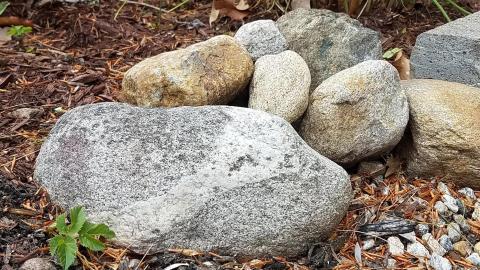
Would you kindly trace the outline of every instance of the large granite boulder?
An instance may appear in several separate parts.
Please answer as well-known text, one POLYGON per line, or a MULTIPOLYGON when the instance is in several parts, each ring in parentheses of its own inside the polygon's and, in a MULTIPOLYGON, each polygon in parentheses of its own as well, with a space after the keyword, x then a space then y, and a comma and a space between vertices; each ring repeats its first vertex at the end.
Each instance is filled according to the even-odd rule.
POLYGON ((234 38, 225 35, 221 35, 176 51, 166 52, 144 60, 134 66, 126 72, 123 81, 121 93, 124 101, 136 105, 150 107, 171 107, 191 105, 196 106, 211 104, 226 104, 233 100, 236 96, 246 89, 253 72, 253 62, 245 48, 236 42, 234 38))
POLYGON ((474 188, 480 188, 480 89, 457 83, 443 81, 423 79, 419 80, 403 81, 402 84, 406 90, 410 109, 410 117, 409 130, 405 139, 398 148, 406 160, 406 171, 411 176, 428 177, 441 176, 460 185, 464 185, 474 188))
POLYGON ((323 155, 344 166, 350 166, 364 159, 377 157, 393 149, 402 137, 408 121, 408 107, 406 95, 400 85, 398 72, 391 64, 382 60, 370 60, 344 70, 332 76, 326 80, 311 94, 307 111, 301 124, 300 131, 301 135, 309 145, 323 155))
POLYGON ((474 86, 480 87, 480 12, 464 17, 423 33, 418 36, 411 57, 411 67, 413 77, 418 78, 443 80, 462 83, 474 86))
POLYGON ((250 86, 249 108, 262 110, 279 116, 291 123, 295 121, 301 117, 305 111, 308 105, 308 101, 310 84, 311 79, 308 67, 304 60, 296 53, 292 51, 286 51, 276 55, 267 55, 260 58, 256 61, 254 74, 250 86))
POLYGON ((287 50, 287 43, 285 38, 279 30, 274 21, 270 20, 257 20, 244 25, 239 28, 234 37, 237 41, 239 43, 245 47, 255 61, 259 58, 265 55, 277 54, 287 50))
POLYGON ((303 142, 289 123, 280 118, 267 113, 246 108, 215 106, 146 109, 117 103, 104 103, 76 108, 60 118, 42 147, 36 162, 35 178, 47 188, 53 200, 68 208, 84 204, 90 217, 96 222, 107 222, 116 233, 118 241, 138 251, 156 251, 172 247, 208 250, 243 256, 259 256, 268 255, 297 256, 307 251, 309 246, 328 236, 346 213, 352 194, 348 175, 341 167, 317 153, 303 142))
POLYGON ((382 50, 379 33, 373 30, 363 27, 357 20, 351 19, 348 15, 327 10, 307 9, 300 8, 290 12, 278 19, 277 24, 280 30, 287 40, 288 48, 300 54, 309 66, 312 78, 311 92, 323 81, 329 77, 342 70, 348 68, 366 60, 382 59, 382 50))

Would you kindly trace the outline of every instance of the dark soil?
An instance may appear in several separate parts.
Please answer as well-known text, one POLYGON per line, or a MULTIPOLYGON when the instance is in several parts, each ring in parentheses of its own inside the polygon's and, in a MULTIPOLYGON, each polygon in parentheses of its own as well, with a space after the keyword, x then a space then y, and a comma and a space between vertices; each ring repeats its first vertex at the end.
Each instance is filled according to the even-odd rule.
MULTIPOLYGON (((210 28, 208 21, 211 5, 208 1, 192 1, 173 12, 160 14, 150 8, 127 4, 121 9, 118 1, 102 0, 100 6, 49 4, 39 9, 28 9, 22 1, 14 1, 7 14, 32 19, 34 23, 34 32, 21 40, 15 40, 0 46, 0 258, 4 264, 16 267, 28 258, 49 253, 46 248, 48 236, 45 231, 60 210, 49 202, 47 195, 33 179, 34 162, 43 140, 62 113, 77 106, 99 102, 117 101, 123 73, 131 66, 147 57, 193 44, 218 34, 233 33, 242 23, 223 18, 210 28), (21 108, 35 109, 26 119, 11 114, 21 108)), ((408 55, 418 34, 442 24, 445 20, 435 8, 418 5, 414 9, 395 11, 376 10, 359 18, 364 25, 382 32, 384 49, 395 47, 404 48, 408 55)), ((224 268, 233 267, 237 262, 227 258, 210 255, 193 259, 175 254, 166 253, 146 257, 144 261, 150 262, 150 269, 162 268, 179 261, 191 263, 190 268, 202 261, 212 261, 224 268)), ((247 21, 263 18, 274 19, 280 15, 278 10, 267 11, 258 6, 247 21)), ((284 269, 287 263, 277 258, 264 265, 267 269, 284 269)), ((452 19, 460 16, 455 11, 449 10, 452 19)), ((143 255, 129 254, 130 258, 142 259, 143 255)), ((473 2, 469 4, 471 8, 478 10, 480 6, 473 2)), ((163 3, 167 9, 175 3, 163 3)))

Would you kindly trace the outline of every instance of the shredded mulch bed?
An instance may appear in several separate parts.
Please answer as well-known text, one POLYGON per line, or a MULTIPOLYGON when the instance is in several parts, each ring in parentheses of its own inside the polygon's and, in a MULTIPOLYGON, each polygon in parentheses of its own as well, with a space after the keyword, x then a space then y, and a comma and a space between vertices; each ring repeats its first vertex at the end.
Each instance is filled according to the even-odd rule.
MULTIPOLYGON (((85 4, 71 5, 49 4, 39 9, 27 9, 22 1, 14 1, 7 14, 33 19, 34 31, 22 39, 13 40, 0 46, 0 258, 4 264, 16 268, 27 259, 47 254, 48 227, 61 209, 50 202, 47 193, 33 179, 35 158, 43 141, 58 118, 66 111, 78 106, 92 103, 117 101, 123 74, 130 67, 144 58, 190 45, 219 34, 233 34, 242 23, 223 18, 210 27, 208 21, 212 3, 203 1, 191 1, 172 12, 160 13, 145 6, 128 4, 122 7, 118 1, 103 0, 99 6, 85 4)), ((245 263, 213 253, 201 254, 186 250, 177 250, 146 256, 110 247, 104 256, 84 253, 86 257, 78 262, 86 269, 102 269, 112 265, 121 269, 129 269, 128 265, 143 266, 149 265, 149 269, 162 269, 175 263, 185 263, 178 269, 210 268, 267 269, 276 270, 289 269, 326 268, 330 268, 337 264, 338 253, 351 260, 351 264, 345 262, 339 265, 340 269, 355 268, 357 264, 352 252, 357 235, 354 231, 367 207, 376 206, 378 214, 398 210, 398 200, 409 193, 412 185, 423 192, 431 184, 427 181, 410 182, 394 174, 384 182, 397 192, 386 197, 378 195, 376 190, 368 187, 368 180, 359 185, 356 178, 351 180, 356 189, 356 200, 354 205, 364 205, 350 211, 336 234, 337 238, 321 248, 314 247, 307 257, 291 263, 284 258, 266 258, 245 263)), ((395 11, 376 10, 359 18, 363 24, 382 33, 384 49, 399 47, 409 54, 418 34, 442 24, 446 21, 435 8, 418 5, 415 9, 395 11)), ((282 13, 277 10, 267 10, 257 6, 246 21, 267 18, 275 19, 282 13)), ((372 264, 383 258, 381 252, 366 255, 372 264)), ((404 258, 406 267, 413 264, 411 258, 404 258)), ((458 18, 459 14, 449 9, 452 18, 458 18)), ((424 196, 430 202, 434 199, 428 194, 424 196)), ((173 7, 175 3, 167 3, 166 9, 173 7)), ((480 6, 473 4, 469 7, 479 10, 480 6)))

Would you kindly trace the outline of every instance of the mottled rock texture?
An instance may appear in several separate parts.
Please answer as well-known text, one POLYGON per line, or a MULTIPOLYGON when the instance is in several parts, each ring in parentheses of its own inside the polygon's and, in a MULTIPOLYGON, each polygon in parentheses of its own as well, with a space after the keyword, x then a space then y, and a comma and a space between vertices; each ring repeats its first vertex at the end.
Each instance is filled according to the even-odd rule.
POLYGON ((253 72, 253 62, 247 51, 230 36, 222 35, 190 46, 186 48, 160 54, 142 61, 134 66, 125 73, 122 86, 122 92, 123 100, 131 104, 148 107, 160 107, 195 106, 214 104, 227 104, 243 91, 245 91, 253 72))
POLYGON ((394 67, 386 61, 378 60, 369 60, 335 74, 323 82, 310 96, 309 105, 301 124, 300 131, 301 135, 309 145, 323 155, 344 166, 350 166, 365 159, 379 156, 393 149, 402 137, 408 121, 408 107, 406 95, 400 85, 398 73, 394 67))
POLYGON ((366 60, 382 59, 382 51, 379 32, 363 27, 357 20, 351 19, 348 15, 340 13, 335 13, 329 10, 305 9, 300 8, 290 12, 278 19, 277 24, 280 30, 287 40, 288 48, 300 54, 309 66, 312 77, 311 92, 323 81, 329 77, 342 70, 348 68, 366 60))
POLYGON ((261 111, 235 107, 215 106, 146 109, 117 103, 105 103, 75 108, 61 117, 42 147, 36 162, 35 178, 47 188, 52 198, 65 207, 84 205, 89 216, 96 222, 107 222, 117 234, 117 241, 139 251, 156 251, 173 247, 209 250, 235 255, 254 256, 272 255, 297 256, 307 251, 309 246, 328 236, 344 216, 352 197, 349 177, 341 167, 317 153, 303 142, 289 123, 280 118, 261 111))
POLYGON ((427 79, 435 79, 462 83, 474 86, 480 87, 480 12, 478 12, 463 18, 461 18, 423 33, 418 36, 411 57, 411 65, 413 77, 427 79))
POLYGON ((399 149, 406 160, 407 173, 411 176, 427 177, 442 176, 451 181, 474 188, 480 188, 480 89, 458 83, 435 80, 424 80, 402 81, 409 101, 410 115, 409 131, 404 141, 399 149))
POLYGON ((254 74, 250 86, 249 108, 261 110, 277 115, 292 123, 301 117, 305 111, 308 105, 309 91, 311 78, 309 70, 307 65, 301 56, 292 51, 286 51, 276 55, 267 55, 260 58, 256 61, 254 74))

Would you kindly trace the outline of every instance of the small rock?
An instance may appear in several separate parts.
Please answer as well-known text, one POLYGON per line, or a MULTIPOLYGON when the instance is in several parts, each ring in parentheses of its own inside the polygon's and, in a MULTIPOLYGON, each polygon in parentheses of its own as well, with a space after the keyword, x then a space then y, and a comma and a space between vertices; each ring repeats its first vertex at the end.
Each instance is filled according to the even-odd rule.
POLYGON ((430 266, 435 270, 451 270, 452 268, 452 266, 449 260, 439 255, 434 253, 431 257, 430 260, 430 266))
POLYGON ((462 231, 466 233, 470 231, 470 227, 468 223, 464 217, 465 216, 459 215, 454 215, 453 217, 455 221, 460 227, 462 231))
POLYGON ((468 188, 470 187, 466 187, 461 189, 460 190, 459 188, 458 193, 460 193, 466 196, 467 197, 472 199, 475 200, 477 199, 475 194, 473 190, 474 189, 468 188))
POLYGON ((442 193, 440 194, 447 195, 451 195, 451 194, 447 185, 442 182, 439 182, 437 185, 437 189, 442 193))
POLYGON ((423 234, 422 239, 425 241, 432 252, 433 253, 435 253, 441 256, 445 255, 446 251, 447 252, 439 243, 430 233, 428 233, 424 235, 423 234))
POLYGON ((438 240, 440 244, 447 252, 453 250, 453 244, 450 238, 446 235, 442 235, 438 240))
POLYGON ((419 242, 415 242, 407 245, 407 253, 408 253, 416 257, 430 257, 430 252, 419 242))
POLYGON ((387 269, 395 269, 396 267, 396 260, 391 258, 390 257, 387 261, 387 269))
POLYGON ((457 213, 459 209, 456 202, 456 199, 450 195, 446 194, 445 194, 443 195, 442 196, 442 200, 444 203, 452 212, 457 213))
POLYGON ((428 224, 424 224, 420 223, 421 224, 417 224, 415 230, 416 228, 416 232, 422 237, 426 234, 429 233, 430 229, 430 228, 428 224))
POLYGON ((390 237, 387 239, 389 251, 391 255, 396 256, 400 256, 404 254, 404 246, 400 239, 397 237, 390 237))
POLYGON ((386 165, 381 162, 377 161, 364 161, 359 164, 357 173, 363 175, 374 177, 380 176, 385 174, 386 170, 386 165))
POLYGON ((35 116, 40 116, 43 114, 43 110, 38 108, 20 108, 10 113, 11 116, 15 118, 22 119, 27 119, 31 118, 35 116))
POLYGON ((480 257, 478 253, 475 252, 470 255, 470 256, 466 258, 467 260, 468 261, 474 265, 478 267, 479 265, 480 267, 480 257))
POLYGON ((399 235, 402 237, 408 240, 413 243, 417 241, 415 232, 413 230, 412 232, 401 234, 399 235))
POLYGON ((480 202, 476 201, 478 202, 475 202, 474 206, 474 210, 472 214, 472 218, 475 220, 479 221, 480 219, 480 202))
POLYGON ((447 225, 447 229, 448 237, 453 241, 451 242, 456 242, 460 240, 461 238, 461 231, 460 226, 456 223, 452 222, 447 225))
POLYGON ((466 213, 466 209, 464 204, 460 199, 456 199, 456 204, 459 210, 458 209, 458 214, 463 215, 467 214, 466 213))
POLYGON ((368 250, 374 247, 375 245, 375 240, 373 239, 368 239, 363 242, 362 250, 368 250))
POLYGON ((452 215, 452 213, 445 204, 441 201, 437 201, 435 204, 434 208, 438 211, 437 212, 440 216, 447 217, 452 215))
POLYGON ((424 210, 428 208, 429 207, 429 203, 425 200, 421 198, 417 197, 412 197, 411 199, 415 205, 415 209, 418 210, 424 210))
POLYGON ((480 253, 480 242, 477 242, 474 246, 474 250, 476 253, 480 253))
POLYGON ((141 262, 140 260, 136 259, 132 259, 130 260, 128 265, 129 269, 137 269, 141 262))
POLYGON ((472 249, 470 245, 467 241, 460 241, 453 244, 453 249, 463 256, 465 257, 472 253, 472 249))
POLYGON ((23 265, 18 269, 23 270, 56 270, 56 268, 52 262, 51 262, 46 258, 33 258, 24 262, 23 265))
POLYGON ((270 20, 258 20, 243 25, 239 28, 234 37, 238 43, 244 46, 251 56, 254 61, 263 56, 277 54, 287 50, 287 41, 276 25, 274 21, 270 20))

